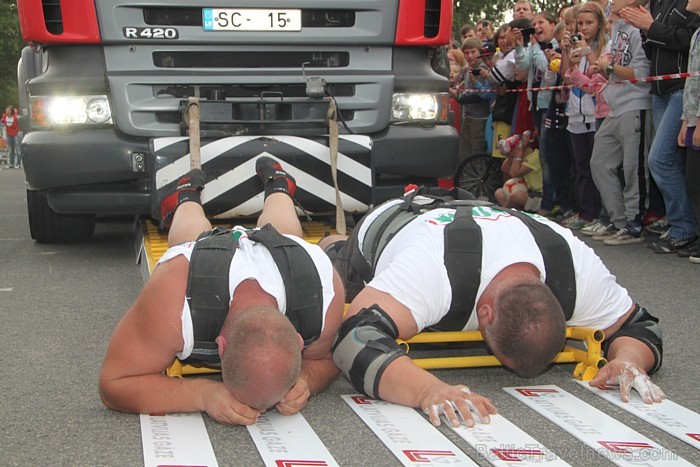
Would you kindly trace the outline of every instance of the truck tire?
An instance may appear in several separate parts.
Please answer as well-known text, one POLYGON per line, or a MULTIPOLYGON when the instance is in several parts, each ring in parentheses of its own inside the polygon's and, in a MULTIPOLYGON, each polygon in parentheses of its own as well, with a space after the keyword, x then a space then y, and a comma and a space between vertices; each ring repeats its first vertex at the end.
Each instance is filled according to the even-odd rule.
POLYGON ((462 161, 458 166, 454 179, 455 186, 466 190, 473 194, 475 198, 495 202, 495 191, 503 185, 502 174, 500 169, 501 165, 501 161, 494 158, 488 153, 484 152, 471 155, 462 161))
POLYGON ((55 213, 48 204, 46 193, 41 191, 27 190, 27 204, 31 238, 40 243, 66 243, 85 242, 92 236, 95 226, 95 215, 68 215, 55 213))

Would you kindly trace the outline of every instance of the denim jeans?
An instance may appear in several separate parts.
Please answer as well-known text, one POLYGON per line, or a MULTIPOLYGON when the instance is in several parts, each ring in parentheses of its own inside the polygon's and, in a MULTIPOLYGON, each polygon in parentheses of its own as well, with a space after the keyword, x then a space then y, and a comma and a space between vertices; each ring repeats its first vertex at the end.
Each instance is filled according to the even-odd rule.
POLYGON ((685 179, 685 151, 677 145, 677 138, 681 125, 681 118, 684 91, 680 90, 667 95, 652 95, 652 111, 655 130, 655 134, 649 154, 648 164, 651 173, 664 198, 667 219, 671 226, 669 236, 677 238, 686 238, 695 235, 696 229, 695 217, 688 197, 685 179))
POLYGON ((9 166, 15 165, 19 166, 21 163, 21 153, 20 144, 21 142, 19 134, 14 136, 7 136, 7 148, 9 155, 9 166))
POLYGON ((553 210, 555 197, 549 157, 548 135, 547 137, 548 128, 545 127, 544 122, 547 112, 546 108, 535 111, 535 125, 538 136, 540 161, 542 171, 543 185, 543 191, 542 196, 541 209, 549 211, 553 210))

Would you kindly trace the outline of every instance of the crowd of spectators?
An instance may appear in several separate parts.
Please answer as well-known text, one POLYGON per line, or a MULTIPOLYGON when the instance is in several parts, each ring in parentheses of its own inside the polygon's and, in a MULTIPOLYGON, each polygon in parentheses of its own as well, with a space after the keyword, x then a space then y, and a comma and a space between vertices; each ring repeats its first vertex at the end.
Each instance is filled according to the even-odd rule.
POLYGON ((645 235, 659 235, 649 245, 656 253, 673 253, 700 264, 700 187, 694 175, 700 174, 700 132, 694 132, 700 111, 700 16, 700 0, 596 0, 565 5, 556 12, 536 11, 528 0, 517 0, 512 11, 513 20, 498 26, 488 19, 460 26, 461 40, 449 44, 451 105, 456 115, 455 124, 460 134, 460 162, 473 154, 487 152, 504 159, 501 166, 504 184, 493 196, 500 205, 530 210, 610 246, 645 242, 645 235), (681 77, 664 76, 689 73, 681 77))

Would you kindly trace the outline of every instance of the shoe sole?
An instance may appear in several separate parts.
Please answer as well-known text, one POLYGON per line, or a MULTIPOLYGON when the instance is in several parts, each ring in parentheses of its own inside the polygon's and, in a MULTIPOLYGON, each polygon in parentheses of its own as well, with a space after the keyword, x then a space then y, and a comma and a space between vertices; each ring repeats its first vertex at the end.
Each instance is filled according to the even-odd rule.
POLYGON ((609 239, 614 236, 614 233, 613 233, 609 235, 605 235, 601 236, 600 234, 596 234, 592 236, 592 239, 598 241, 604 241, 609 239))
POLYGON ((689 260, 691 263, 700 264, 700 256, 691 256, 690 255, 689 260))
POLYGON ((664 248, 660 248, 652 246, 652 250, 653 249, 655 253, 662 254, 666 254, 677 253, 678 251, 678 249, 671 250, 664 248))
POLYGON ((632 244, 645 242, 643 237, 639 237, 637 238, 628 239, 622 240, 616 240, 610 239, 604 240, 604 245, 614 246, 632 244))

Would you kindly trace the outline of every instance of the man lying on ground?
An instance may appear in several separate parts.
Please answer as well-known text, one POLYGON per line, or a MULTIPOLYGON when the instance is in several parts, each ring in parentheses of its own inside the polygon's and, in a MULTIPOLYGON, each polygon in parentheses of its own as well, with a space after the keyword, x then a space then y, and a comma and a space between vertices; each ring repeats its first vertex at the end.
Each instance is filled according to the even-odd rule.
POLYGON ((262 157, 256 161, 256 171, 264 183, 265 201, 256 229, 212 229, 199 200, 206 178, 202 170, 193 170, 179 181, 175 192, 163 200, 161 208, 165 226, 171 223, 168 240, 170 248, 162 257, 138 298, 119 323, 110 341, 99 380, 100 395, 105 405, 114 410, 136 413, 206 412, 220 423, 249 425, 255 423, 261 413, 273 406, 282 414, 294 414, 306 405, 309 397, 326 388, 339 372, 332 361, 331 346, 342 320, 344 291, 340 279, 321 249, 304 241, 292 198, 296 187, 294 180, 272 158, 262 157), (222 365, 222 382, 204 378, 171 378, 162 373, 176 359, 222 365))

